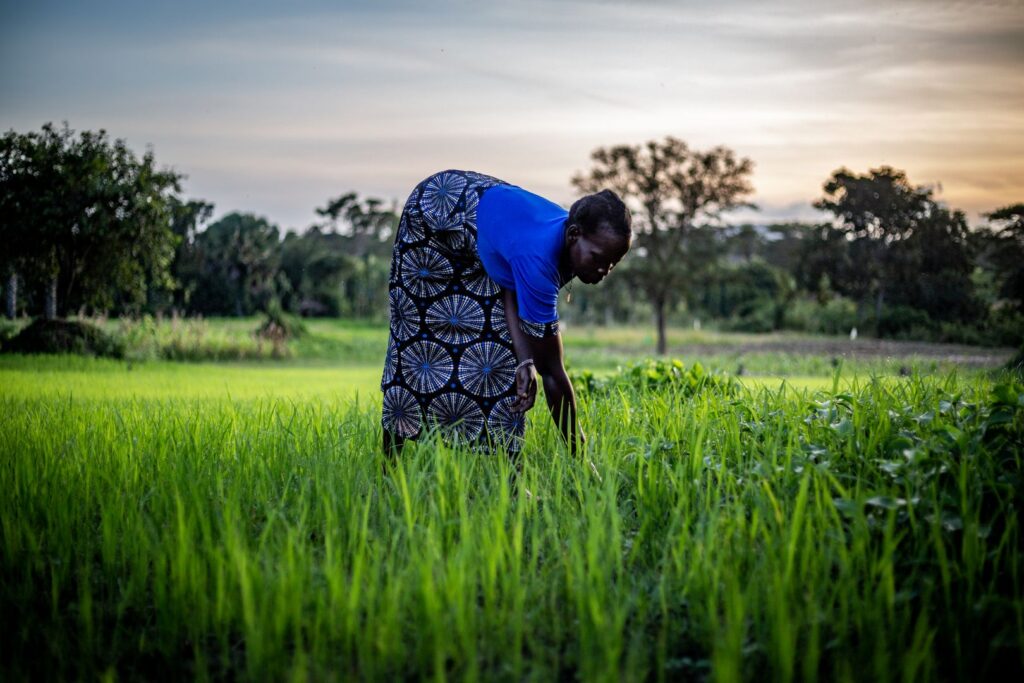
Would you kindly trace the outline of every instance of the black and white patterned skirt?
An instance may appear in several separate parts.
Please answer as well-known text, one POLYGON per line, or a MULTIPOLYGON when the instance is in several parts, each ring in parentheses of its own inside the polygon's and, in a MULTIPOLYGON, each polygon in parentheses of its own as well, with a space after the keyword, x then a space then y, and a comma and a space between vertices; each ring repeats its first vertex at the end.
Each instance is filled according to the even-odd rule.
POLYGON ((417 185, 405 205, 396 234, 389 281, 390 303, 390 334, 381 386, 383 393, 382 426, 392 433, 407 438, 417 438, 426 429, 439 429, 448 440, 487 450, 495 444, 515 455, 521 448, 526 416, 509 409, 515 400, 514 372, 517 363, 505 318, 501 289, 485 272, 476 250, 476 208, 484 190, 504 182, 492 177, 471 172, 450 170, 434 174, 417 185))

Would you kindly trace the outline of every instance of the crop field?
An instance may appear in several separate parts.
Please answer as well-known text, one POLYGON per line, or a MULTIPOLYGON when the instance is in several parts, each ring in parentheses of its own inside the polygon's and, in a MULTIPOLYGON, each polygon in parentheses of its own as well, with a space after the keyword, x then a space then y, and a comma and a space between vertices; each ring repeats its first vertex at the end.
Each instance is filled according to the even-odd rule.
POLYGON ((703 359, 704 368, 733 371, 741 361, 749 374, 736 378, 684 363, 653 362, 617 370, 627 352, 577 338, 566 343, 577 381, 587 448, 575 459, 562 446, 541 399, 529 419, 520 472, 503 455, 482 456, 430 435, 388 462, 379 450, 378 328, 348 335, 314 334, 299 357, 281 361, 229 363, 0 356, 0 597, 5 623, 0 652, 2 679, 479 680, 982 680, 1024 672, 1024 569, 1020 512, 1024 497, 1024 383, 1008 372, 951 369, 931 359, 848 359, 837 364, 827 355, 782 358, 777 351, 703 359))

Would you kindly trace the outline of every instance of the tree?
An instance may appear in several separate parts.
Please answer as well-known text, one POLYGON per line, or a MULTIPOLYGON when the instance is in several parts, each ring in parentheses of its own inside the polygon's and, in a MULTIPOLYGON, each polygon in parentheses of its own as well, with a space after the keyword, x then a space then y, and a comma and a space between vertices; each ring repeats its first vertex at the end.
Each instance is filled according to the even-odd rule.
POLYGON ((70 307, 80 305, 109 306, 117 294, 136 300, 144 298, 148 282, 167 282, 175 238, 169 227, 169 204, 174 193, 179 191, 180 174, 157 168, 151 151, 138 159, 123 140, 110 141, 105 131, 84 131, 76 137, 66 123, 59 129, 48 123, 39 131, 22 135, 12 132, 5 136, 4 150, 15 147, 16 153, 3 155, 2 162, 12 166, 0 173, 3 182, 12 184, 0 193, 14 209, 3 228, 11 235, 12 257, 30 280, 45 285, 45 317, 52 318, 70 307))
POLYGON ((10 130, 0 140, 0 240, 4 245, 4 249, 0 250, 0 276, 6 278, 4 290, 7 316, 12 319, 16 316, 19 278, 19 271, 25 267, 24 259, 28 251, 27 213, 24 204, 31 197, 27 184, 30 167, 28 160, 29 147, 26 137, 10 130))
POLYGON ((610 187, 631 207, 636 238, 628 269, 623 269, 633 284, 642 291, 654 310, 658 339, 658 354, 666 353, 666 316, 692 284, 705 273, 709 263, 705 240, 699 243, 690 239, 698 222, 717 222, 723 212, 750 204, 741 200, 753 191, 749 178, 754 164, 747 158, 737 159, 730 149, 720 146, 705 152, 691 150, 685 142, 670 136, 661 141, 652 140, 642 145, 599 148, 591 154, 594 166, 587 175, 576 175, 571 182, 578 190, 589 193, 610 187))
POLYGON ((394 207, 385 207, 384 201, 374 198, 360 199, 356 193, 350 192, 328 201, 325 207, 316 209, 316 213, 326 220, 319 225, 322 244, 340 244, 345 258, 340 264, 340 292, 344 313, 363 318, 374 316, 387 309, 386 286, 392 248, 389 239, 394 233, 399 219, 394 207))
POLYGON ((182 201, 176 198, 170 204, 171 223, 170 228, 178 240, 170 268, 173 279, 171 294, 171 305, 183 311, 188 309, 189 305, 199 283, 199 277, 201 265, 198 249, 198 236, 211 217, 214 209, 214 204, 199 200, 182 201))
POLYGON ((235 212, 225 216, 197 235, 196 248, 199 261, 199 277, 192 301, 195 309, 206 314, 232 314, 236 316, 249 315, 265 305, 275 293, 275 279, 278 265, 279 229, 265 218, 246 213, 235 212))
MULTIPOLYGON (((966 220, 961 212, 950 210, 933 200, 931 189, 912 185, 902 171, 883 166, 862 176, 845 169, 836 170, 824 186, 824 196, 814 206, 836 216, 831 230, 845 243, 846 261, 830 273, 834 287, 864 305, 873 300, 876 327, 883 320, 883 307, 887 302, 911 307, 927 313, 935 320, 968 320, 976 311, 970 275, 971 267, 966 220)), ((823 235, 827 244, 836 245, 827 227, 823 235)))
POLYGON ((280 269, 287 283, 287 290, 284 294, 282 303, 286 309, 304 316, 319 315, 340 316, 345 310, 345 303, 341 299, 343 277, 352 273, 354 257, 348 254, 344 238, 336 233, 324 232, 320 226, 315 225, 302 234, 291 231, 286 235, 281 245, 280 269))
POLYGON ((986 215, 990 222, 990 237, 986 255, 994 268, 997 278, 998 296, 1012 308, 1024 314, 1024 204, 1019 203, 1000 208, 986 215))
POLYGON ((389 237, 393 234, 398 221, 394 208, 384 208, 384 202, 376 198, 360 199, 356 192, 349 192, 327 202, 325 206, 314 211, 326 220, 318 226, 326 233, 335 233, 346 237, 350 254, 360 257, 374 255, 386 257, 390 255, 389 237))

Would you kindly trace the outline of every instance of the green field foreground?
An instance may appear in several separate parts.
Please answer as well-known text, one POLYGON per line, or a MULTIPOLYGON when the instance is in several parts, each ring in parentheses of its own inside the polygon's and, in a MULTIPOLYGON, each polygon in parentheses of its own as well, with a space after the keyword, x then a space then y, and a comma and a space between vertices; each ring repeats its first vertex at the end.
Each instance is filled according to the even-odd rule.
POLYGON ((411 445, 397 463, 387 464, 378 451, 378 367, 139 363, 17 356, 0 361, 0 560, 6 636, 0 640, 3 679, 42 678, 355 679, 580 680, 974 680, 1024 669, 1024 611, 1020 520, 1024 434, 1024 386, 1007 375, 921 375, 880 380, 815 378, 821 389, 751 382, 595 390, 581 396, 587 453, 570 459, 541 408, 531 413, 518 485, 505 457, 483 456, 430 439, 411 445))

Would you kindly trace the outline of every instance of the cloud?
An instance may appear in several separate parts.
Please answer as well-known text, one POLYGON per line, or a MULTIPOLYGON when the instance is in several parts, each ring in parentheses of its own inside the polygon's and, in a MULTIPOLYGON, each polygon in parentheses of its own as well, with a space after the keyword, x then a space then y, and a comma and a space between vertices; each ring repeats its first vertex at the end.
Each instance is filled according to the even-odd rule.
POLYGON ((0 29, 0 123, 33 129, 45 121, 67 119, 77 128, 104 127, 138 147, 152 143, 159 159, 191 174, 188 191, 238 209, 245 202, 287 224, 302 224, 327 193, 351 189, 397 197, 424 175, 444 167, 474 167, 508 177, 564 203, 572 198, 569 177, 586 166, 593 147, 677 135, 698 148, 724 143, 756 161, 755 180, 760 205, 801 215, 829 173, 843 163, 860 171, 886 162, 907 170, 914 182, 942 181, 950 203, 975 211, 1024 198, 1024 181, 1014 169, 1024 165, 1024 14, 1021 2, 788 2, 539 2, 225 3, 182 3, 36 3, 5 6, 0 29))

